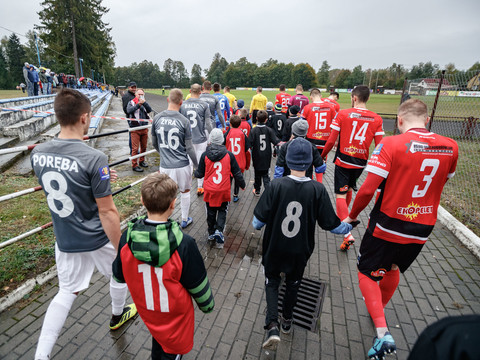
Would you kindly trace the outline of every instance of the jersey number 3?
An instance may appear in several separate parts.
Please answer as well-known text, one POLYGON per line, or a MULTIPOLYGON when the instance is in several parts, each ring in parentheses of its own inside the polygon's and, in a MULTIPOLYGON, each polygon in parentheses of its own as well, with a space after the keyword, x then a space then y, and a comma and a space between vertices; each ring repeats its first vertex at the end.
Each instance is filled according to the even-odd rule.
POLYGON ((432 180, 436 173, 440 164, 440 163, 439 159, 424 159, 421 165, 420 172, 424 172, 427 167, 431 167, 432 168, 431 172, 423 177, 423 181, 426 183, 423 189, 419 190, 419 185, 415 185, 415 186, 412 193, 412 198, 417 198, 424 197, 428 189, 432 182, 432 180))

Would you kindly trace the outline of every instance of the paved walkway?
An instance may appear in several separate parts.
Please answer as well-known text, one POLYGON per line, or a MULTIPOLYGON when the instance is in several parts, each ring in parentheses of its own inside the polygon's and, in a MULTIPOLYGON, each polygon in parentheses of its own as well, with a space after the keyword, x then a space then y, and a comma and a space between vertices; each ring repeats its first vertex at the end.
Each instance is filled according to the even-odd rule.
MULTIPOLYGON (((246 172, 247 190, 241 194, 240 202, 231 204, 227 219, 225 248, 220 250, 210 247, 206 240, 206 216, 203 200, 192 194, 191 214, 195 221, 186 231, 195 238, 205 261, 216 302, 215 310, 206 316, 196 309, 195 343, 193 350, 183 359, 362 359, 371 345, 374 330, 358 287, 356 267, 357 244, 346 254, 338 250, 342 238, 318 229, 316 236, 317 244, 304 276, 327 283, 326 296, 323 305, 318 333, 313 333, 295 326, 291 335, 281 335, 282 341, 276 352, 265 352, 261 347, 265 334, 263 328, 266 305, 263 286, 264 278, 260 261, 262 232, 255 231, 250 224, 257 198, 252 196, 253 170, 246 172)), ((387 320, 398 347, 397 359, 405 359, 421 331, 428 325, 445 316, 480 313, 480 263, 442 224, 438 224, 415 264, 401 278, 399 288, 386 309, 387 320)), ((97 273, 93 278, 91 287, 78 296, 52 354, 54 359, 149 359, 152 339, 139 317, 116 332, 109 332, 110 300, 108 293, 108 282, 97 273)), ((0 359, 32 359, 46 308, 59 288, 55 279, 32 295, 28 302, 16 305, 0 314, 0 359)), ((333 165, 329 163, 324 182, 333 199, 333 165)), ((358 244, 364 231, 368 212, 361 215, 362 222, 353 232, 358 244)), ((179 206, 172 218, 179 219, 179 206)))

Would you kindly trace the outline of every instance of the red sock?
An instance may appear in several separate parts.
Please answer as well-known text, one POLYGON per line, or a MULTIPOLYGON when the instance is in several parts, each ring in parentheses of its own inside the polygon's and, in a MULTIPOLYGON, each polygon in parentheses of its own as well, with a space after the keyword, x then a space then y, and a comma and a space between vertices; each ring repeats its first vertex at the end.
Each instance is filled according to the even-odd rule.
POLYGON ((342 198, 337 198, 336 201, 336 206, 337 216, 342 220, 348 217, 348 208, 347 204, 346 199, 342 198))
POLYGON ((315 176, 316 174, 316 178, 317 182, 318 182, 322 183, 323 179, 323 173, 316 173, 315 176))
POLYGON ((376 282, 365 275, 359 272, 358 271, 359 285, 360 289, 364 298, 367 309, 373 321, 376 328, 387 327, 383 308, 382 303, 382 294, 379 286, 376 282))
POLYGON ((353 193, 353 190, 351 190, 347 192, 346 200, 347 208, 347 210, 351 202, 353 193))
POLYGON ((399 269, 395 270, 391 270, 386 273, 383 278, 379 283, 380 291, 381 289, 383 307, 386 306, 393 295, 399 283, 400 276, 399 275, 399 269))

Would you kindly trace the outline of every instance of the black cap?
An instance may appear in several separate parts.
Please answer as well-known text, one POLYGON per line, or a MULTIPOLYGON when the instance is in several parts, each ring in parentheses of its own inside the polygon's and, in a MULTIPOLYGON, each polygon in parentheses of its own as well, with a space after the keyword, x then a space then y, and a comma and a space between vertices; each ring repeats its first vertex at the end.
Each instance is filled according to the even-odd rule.
POLYGON ((289 112, 293 115, 297 115, 300 110, 300 107, 296 105, 294 105, 289 108, 289 112))
POLYGON ((137 86, 136 82, 132 81, 128 84, 128 87, 136 87, 137 86))

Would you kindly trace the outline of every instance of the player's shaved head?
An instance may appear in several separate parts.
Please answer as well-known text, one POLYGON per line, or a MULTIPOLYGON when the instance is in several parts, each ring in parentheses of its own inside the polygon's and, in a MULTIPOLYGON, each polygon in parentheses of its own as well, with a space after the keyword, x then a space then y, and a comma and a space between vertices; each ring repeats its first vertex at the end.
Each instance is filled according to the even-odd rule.
POLYGON ((83 114, 91 112, 91 107, 90 100, 83 94, 79 91, 67 88, 64 88, 56 95, 54 103, 55 116, 61 126, 66 126, 75 125, 83 114))
POLYGON ((402 103, 399 107, 398 112, 398 116, 403 118, 406 122, 416 121, 420 121, 425 122, 428 117, 428 109, 425 103, 418 99, 411 99, 402 103))
POLYGON ((213 86, 213 91, 215 92, 219 92, 221 89, 221 85, 218 83, 214 83, 213 86))
POLYGON ((353 89, 351 94, 352 98, 355 96, 357 97, 359 102, 364 103, 365 103, 368 101, 370 94, 370 89, 367 87, 369 86, 361 85, 359 86, 358 86, 353 89))
POLYGON ((177 184, 166 174, 162 174, 157 172, 147 176, 142 184, 141 191, 142 201, 148 212, 156 214, 162 214, 166 212, 172 202, 176 197, 178 188, 177 184))
POLYGON ((336 98, 333 100, 338 100, 339 98, 339 93, 337 92, 331 92, 329 97, 331 97, 336 98))
POLYGON ((321 91, 317 88, 313 88, 310 93, 311 98, 313 98, 317 99, 321 98, 321 91))
POLYGON ((210 91, 212 89, 212 85, 210 81, 205 81, 203 84, 203 89, 206 90, 210 91))
POLYGON ((229 86, 225 86, 224 88, 224 92, 230 92, 230 87, 229 86))
POLYGON ((200 85, 196 83, 191 85, 190 92, 193 94, 200 94, 201 92, 201 85, 200 85))
POLYGON ((296 92, 303 92, 303 86, 300 84, 299 83, 296 87, 296 92))
POLYGON ((285 84, 281 84, 279 87, 280 92, 281 91, 285 91, 286 87, 286 85, 285 84))
POLYGON ((169 102, 180 106, 183 100, 183 94, 181 90, 177 88, 175 88, 171 90, 168 97, 169 102))
POLYGON ((240 116, 236 115, 232 115, 230 119, 230 124, 232 128, 238 128, 240 126, 241 120, 240 116))

